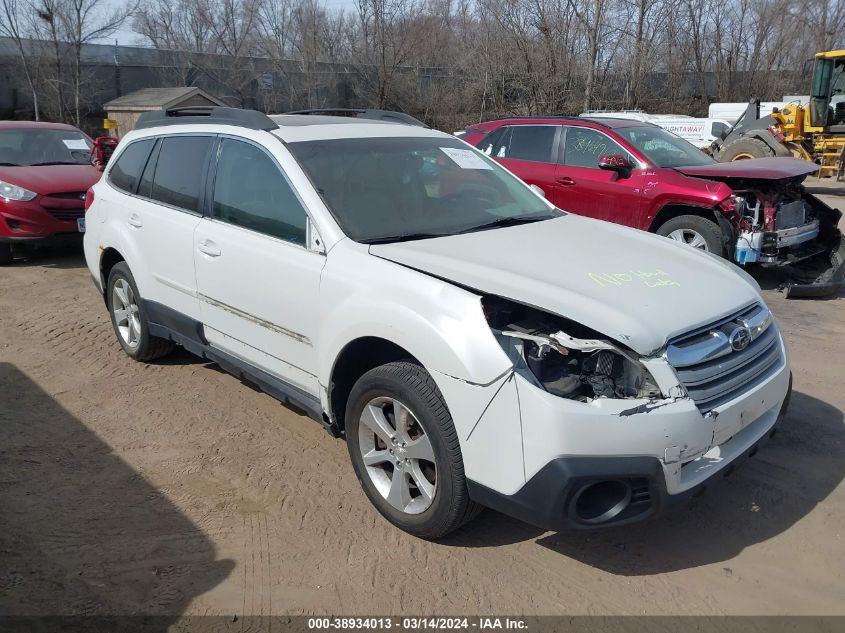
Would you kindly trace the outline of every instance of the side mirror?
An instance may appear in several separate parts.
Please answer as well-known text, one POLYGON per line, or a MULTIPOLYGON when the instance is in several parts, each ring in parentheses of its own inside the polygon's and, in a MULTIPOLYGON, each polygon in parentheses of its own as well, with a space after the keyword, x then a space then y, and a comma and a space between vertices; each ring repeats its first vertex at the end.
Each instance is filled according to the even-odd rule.
POLYGON ((533 184, 530 184, 529 187, 538 195, 544 198, 545 198, 545 194, 544 190, 537 185, 533 184))
POLYGON ((633 168, 631 161, 627 157, 620 154, 612 154, 599 156, 598 165, 599 169, 614 171, 620 174, 620 176, 627 177, 633 168))

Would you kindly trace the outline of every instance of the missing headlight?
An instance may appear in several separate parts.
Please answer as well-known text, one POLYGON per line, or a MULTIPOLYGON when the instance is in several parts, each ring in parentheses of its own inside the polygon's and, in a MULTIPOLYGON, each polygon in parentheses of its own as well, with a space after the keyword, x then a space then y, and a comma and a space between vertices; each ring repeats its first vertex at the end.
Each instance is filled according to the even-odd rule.
POLYGON ((514 367, 548 392, 561 397, 587 402, 599 397, 614 398, 658 398, 662 395, 648 371, 639 361, 636 354, 603 338, 597 333, 584 326, 539 310, 497 297, 487 296, 482 301, 487 321, 505 351, 514 363, 514 367))

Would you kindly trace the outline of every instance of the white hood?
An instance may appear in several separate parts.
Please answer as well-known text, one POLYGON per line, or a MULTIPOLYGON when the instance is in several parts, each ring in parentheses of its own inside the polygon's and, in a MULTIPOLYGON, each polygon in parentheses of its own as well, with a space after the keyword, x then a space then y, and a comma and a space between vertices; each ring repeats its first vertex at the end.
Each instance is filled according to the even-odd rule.
POLYGON ((670 338, 728 315, 760 299, 756 286, 731 264, 674 241, 634 229, 569 214, 552 220, 440 238, 370 246, 371 254, 471 288, 537 307, 583 324, 645 355, 658 351, 670 338))

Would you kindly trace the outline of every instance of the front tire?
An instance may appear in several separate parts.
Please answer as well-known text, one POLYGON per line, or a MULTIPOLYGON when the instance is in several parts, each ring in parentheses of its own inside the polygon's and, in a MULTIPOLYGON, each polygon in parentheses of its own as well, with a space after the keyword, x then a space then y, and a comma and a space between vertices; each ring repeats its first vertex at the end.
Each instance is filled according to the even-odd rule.
POLYGON ((421 538, 437 539, 458 528, 473 518, 482 507, 470 501, 457 433, 440 391, 427 371, 415 363, 402 361, 389 363, 369 371, 358 380, 351 391, 346 410, 346 438, 351 461, 357 477, 369 500, 386 519, 399 528, 421 538))
POLYGON ((134 279, 129 268, 125 262, 119 262, 111 269, 106 286, 107 303, 113 327, 119 343, 128 356, 138 361, 149 361, 164 356, 172 351, 174 345, 171 341, 150 335, 147 316, 134 279))
POLYGON ((692 247, 724 257, 725 253, 722 231, 716 223, 700 216, 692 215, 682 215, 670 219, 657 229, 656 234, 687 244, 692 247))
POLYGON ((0 265, 5 265, 11 263, 13 259, 12 247, 11 243, 0 243, 0 265))

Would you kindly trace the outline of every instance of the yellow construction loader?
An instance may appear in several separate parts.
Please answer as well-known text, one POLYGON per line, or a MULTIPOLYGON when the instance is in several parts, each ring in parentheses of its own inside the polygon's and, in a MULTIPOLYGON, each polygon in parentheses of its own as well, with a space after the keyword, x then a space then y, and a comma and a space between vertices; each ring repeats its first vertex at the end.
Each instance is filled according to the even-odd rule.
POLYGON ((790 104, 761 116, 759 101, 752 102, 733 127, 712 145, 712 153, 720 162, 775 156, 793 156, 813 161, 820 165, 819 177, 835 175, 840 179, 845 169, 845 49, 816 53, 809 104, 790 104))

